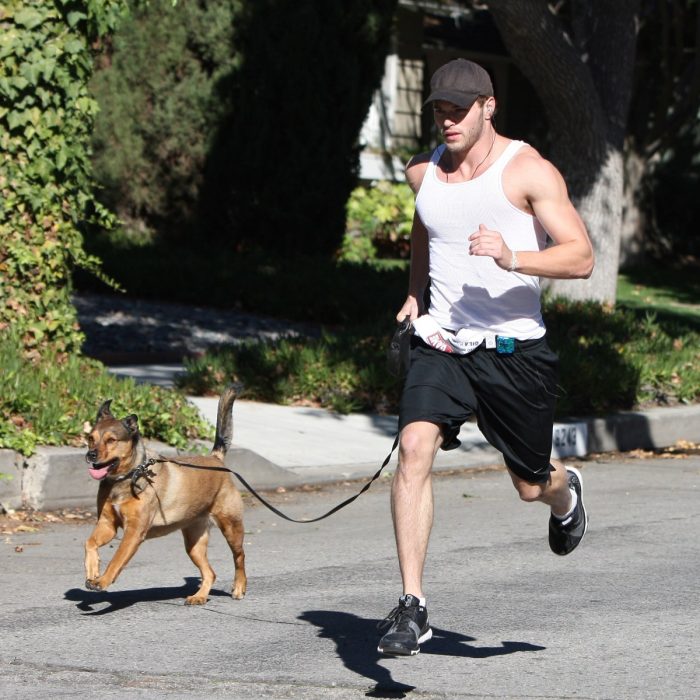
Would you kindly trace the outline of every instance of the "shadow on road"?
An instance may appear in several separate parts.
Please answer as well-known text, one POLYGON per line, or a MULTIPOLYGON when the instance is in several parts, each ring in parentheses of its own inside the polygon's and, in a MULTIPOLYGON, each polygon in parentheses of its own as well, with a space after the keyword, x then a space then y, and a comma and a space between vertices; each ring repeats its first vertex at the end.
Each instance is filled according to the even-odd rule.
MULTIPOLYGON (((380 659, 388 659, 379 654, 376 648, 379 637, 376 626, 379 620, 364 619, 352 614, 337 611, 319 610, 310 610, 301 614, 298 619, 309 622, 319 628, 318 637, 331 639, 335 642, 337 654, 348 669, 375 682, 377 686, 367 693, 367 697, 386 698, 403 698, 416 688, 394 680, 389 670, 378 663, 380 659)), ((481 647, 470 645, 476 638, 433 627, 433 638, 421 647, 421 654, 431 654, 479 659, 519 652, 540 651, 547 648, 525 642, 504 641, 499 647, 481 647)), ((400 657, 392 661, 403 661, 400 657)))
MULTIPOLYGON (((173 600, 179 600, 184 606, 184 599, 198 590, 201 580, 195 577, 186 577, 182 586, 176 587, 163 587, 110 592, 106 591, 97 592, 76 588, 70 589, 64 593, 64 600, 73 601, 77 603, 76 607, 90 615, 102 615, 115 612, 138 603, 147 602, 159 602, 173 600), (107 603, 107 607, 97 609, 93 607, 107 603)), ((208 597, 221 596, 230 597, 229 593, 212 589, 208 597)))

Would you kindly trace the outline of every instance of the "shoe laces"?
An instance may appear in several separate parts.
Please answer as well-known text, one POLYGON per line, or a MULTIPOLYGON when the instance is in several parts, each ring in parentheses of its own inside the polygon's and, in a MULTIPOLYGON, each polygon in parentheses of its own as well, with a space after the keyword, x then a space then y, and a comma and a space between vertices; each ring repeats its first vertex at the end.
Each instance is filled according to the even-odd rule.
POLYGON ((378 631, 383 632, 391 628, 393 624, 396 624, 397 628, 402 625, 406 625, 409 621, 413 621, 415 611, 417 611, 417 606, 408 606, 402 600, 399 605, 394 608, 384 620, 380 621, 377 625, 378 631))

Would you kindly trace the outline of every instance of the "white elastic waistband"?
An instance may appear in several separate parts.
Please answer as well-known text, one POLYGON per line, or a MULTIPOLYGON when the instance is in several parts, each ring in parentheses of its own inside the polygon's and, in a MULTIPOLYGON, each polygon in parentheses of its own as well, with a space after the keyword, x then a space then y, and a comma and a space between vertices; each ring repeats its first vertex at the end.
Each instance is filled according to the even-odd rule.
POLYGON ((445 330, 430 316, 426 314, 414 320, 412 325, 416 334, 429 346, 447 353, 468 354, 485 342, 487 348, 494 348, 496 344, 496 337, 494 333, 486 331, 478 331, 467 329, 461 329, 455 333, 445 330))

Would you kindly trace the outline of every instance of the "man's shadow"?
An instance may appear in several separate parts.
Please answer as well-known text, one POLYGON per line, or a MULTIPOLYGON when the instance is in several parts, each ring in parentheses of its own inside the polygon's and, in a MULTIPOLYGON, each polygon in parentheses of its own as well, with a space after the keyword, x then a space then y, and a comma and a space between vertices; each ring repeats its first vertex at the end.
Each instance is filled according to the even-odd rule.
MULTIPOLYGON (((115 591, 90 591, 85 589, 75 588, 67 590, 63 599, 76 602, 76 607, 91 616, 105 615, 131 606, 138 603, 149 602, 178 601, 183 605, 186 597, 195 593, 199 588, 201 581, 196 577, 185 577, 183 585, 176 587, 163 587, 115 591), (94 608, 107 603, 106 607, 94 608)), ((212 589, 208 597, 221 596, 231 597, 227 592, 212 589)))
MULTIPOLYGON (((380 636, 376 628, 378 620, 364 619, 348 613, 324 610, 310 610, 301 614, 298 619, 311 623, 319 628, 318 637, 331 639, 335 642, 338 655, 348 669, 375 682, 375 687, 367 693, 367 697, 388 698, 405 698, 415 687, 395 681, 391 676, 391 672, 377 662, 383 658, 377 650, 377 644, 380 636)), ((537 651, 547 648, 525 642, 503 641, 499 647, 482 647, 471 645, 475 638, 458 633, 433 627, 433 638, 421 646, 421 654, 431 654, 479 659, 519 652, 537 651)))

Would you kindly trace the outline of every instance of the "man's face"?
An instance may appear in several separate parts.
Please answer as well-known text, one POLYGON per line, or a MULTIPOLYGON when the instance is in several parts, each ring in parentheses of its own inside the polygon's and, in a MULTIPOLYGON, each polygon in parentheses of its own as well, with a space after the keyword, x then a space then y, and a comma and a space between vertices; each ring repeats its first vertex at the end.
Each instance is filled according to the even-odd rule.
POLYGON ((468 151, 478 140, 483 132, 484 126, 483 114, 484 106, 477 101, 472 104, 470 108, 464 108, 448 101, 438 100, 433 102, 433 112, 436 125, 442 136, 447 149, 451 152, 468 151))

